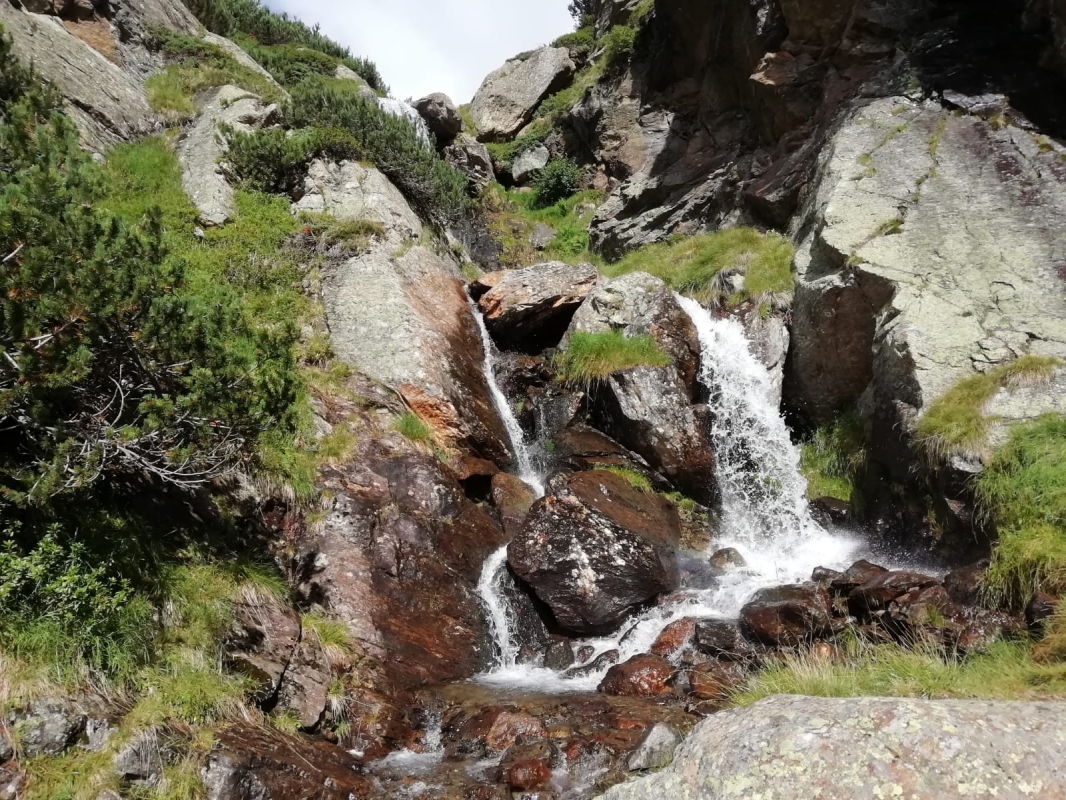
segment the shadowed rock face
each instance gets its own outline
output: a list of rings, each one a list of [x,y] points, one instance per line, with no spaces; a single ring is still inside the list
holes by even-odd
[[[576,633],[608,632],[616,628],[635,607],[679,586],[674,553],[680,536],[680,526],[675,507],[655,494],[637,491],[622,477],[602,470],[572,474],[561,489],[535,504],[520,534],[509,544],[508,561],[518,576],[531,586],[541,600],[549,606],[559,626]]]
[[[1066,793],[1066,776],[1048,766],[1061,763],[1060,749],[1066,738],[1066,704],[854,698],[836,699],[778,696],[745,708],[721,712],[700,724],[676,753],[673,765],[660,773],[608,790],[604,800],[642,800],[659,797],[683,797],[695,800],[756,796],[774,800],[808,797],[841,798],[874,797],[886,790],[905,797],[933,797],[954,800],[974,796],[975,791],[985,796],[1056,798]]]

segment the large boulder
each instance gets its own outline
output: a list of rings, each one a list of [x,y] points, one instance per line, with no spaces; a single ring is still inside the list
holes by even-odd
[[[462,119],[456,106],[448,96],[442,93],[435,93],[415,101],[413,105],[422,117],[431,132],[436,138],[439,146],[451,143],[462,130]]]
[[[132,140],[155,130],[160,122],[148,102],[142,80],[129,74],[67,29],[58,18],[27,13],[8,1],[0,4],[0,23],[13,41],[13,54],[27,65],[31,64],[38,75],[54,84],[67,100],[65,110],[77,124],[83,146],[103,153],[115,144]]]
[[[186,193],[198,209],[201,223],[208,226],[224,225],[235,213],[234,191],[220,163],[226,151],[225,139],[220,132],[224,126],[245,134],[270,124],[278,119],[278,108],[274,105],[266,105],[253,95],[235,86],[229,85],[211,90],[202,100],[199,116],[193,126],[183,136],[177,149],[182,171],[182,183]]]
[[[575,332],[600,333],[620,330],[628,337],[648,335],[672,358],[672,363],[661,367],[642,366],[609,376],[595,387],[595,404],[599,418],[597,425],[627,448],[644,458],[651,466],[689,496],[706,505],[713,505],[717,495],[714,473],[715,460],[710,438],[711,420],[708,407],[693,403],[697,387],[700,347],[694,325],[664,282],[645,273],[633,273],[600,283],[577,312],[560,347],[565,350]]]
[[[1061,151],[1029,130],[896,97],[871,102],[846,120],[826,151],[803,219],[811,233],[797,252],[798,283],[793,320],[794,345],[786,376],[786,389],[809,419],[820,423],[862,397],[863,414],[883,420],[886,442],[910,430],[927,407],[958,382],[1025,354],[1066,357],[1066,294],[1048,288],[1062,285],[1063,246],[1060,222],[1066,212],[1066,192]]]
[[[574,73],[575,67],[566,48],[544,47],[523,58],[511,60],[486,77],[471,103],[470,112],[480,138],[485,141],[495,141],[512,137],[529,121],[540,102],[552,93],[564,88]]]
[[[1061,743],[1066,737],[1066,704],[1053,702],[1003,702],[857,698],[837,699],[777,696],[745,708],[722,711],[701,723],[676,753],[672,766],[658,773],[608,790],[603,800],[644,800],[679,797],[694,800],[757,797],[768,800],[816,797],[832,800],[885,796],[960,800],[975,797],[1059,797],[1066,794],[1066,774],[1061,765]]]
[[[478,195],[489,185],[495,181],[495,175],[492,158],[486,146],[467,134],[463,133],[458,136],[453,143],[444,148],[443,154],[446,161],[467,176],[469,189],[474,195]]]
[[[638,491],[623,477],[603,470],[572,474],[556,492],[534,504],[522,530],[509,545],[508,560],[515,573],[533,588],[538,597],[550,607],[560,627],[579,634],[613,631],[636,607],[678,587],[678,571],[675,560],[676,548],[681,533],[676,507],[656,494]]]
[[[590,264],[569,265],[561,262],[549,262],[517,270],[504,272],[496,278],[489,278],[493,287],[478,299],[478,305],[484,317],[487,328],[495,341],[503,348],[534,351],[553,346],[559,342],[578,308],[595,285],[599,277],[596,268]]]
[[[663,658],[656,655],[645,654],[635,656],[623,663],[613,666],[607,673],[598,688],[602,693],[619,696],[652,697],[668,696],[674,693],[672,682],[676,671],[675,667]]]
[[[303,187],[303,197],[292,206],[293,212],[328,213],[339,221],[363,221],[380,223],[388,233],[393,233],[413,239],[421,236],[422,222],[397,187],[379,170],[353,161],[331,162],[317,159],[309,166]]]
[[[528,183],[541,170],[547,165],[550,159],[550,153],[546,146],[539,145],[525,151],[515,158],[511,170],[511,175],[514,181],[519,184]]]
[[[833,618],[830,597],[826,590],[818,586],[796,585],[762,589],[743,607],[740,613],[742,630],[752,638],[769,645],[784,646],[795,646],[819,636],[832,633],[838,626]]]

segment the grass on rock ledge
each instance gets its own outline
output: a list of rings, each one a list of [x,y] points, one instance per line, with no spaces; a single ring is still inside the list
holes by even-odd
[[[588,209],[603,202],[603,193],[593,190],[581,191],[546,207],[540,207],[536,193],[527,191],[505,190],[497,184],[491,184],[482,196],[482,205],[486,212],[493,235],[502,248],[501,260],[510,267],[521,267],[540,262],[556,260],[571,263],[586,262],[599,265],[603,261],[590,251],[588,227],[594,212]],[[537,251],[530,243],[529,238],[538,223],[551,227],[556,235],[544,251]]]
[[[641,366],[664,366],[671,363],[671,359],[658,345],[652,337],[646,335],[627,338],[621,330],[598,333],[576,332],[571,336],[566,350],[556,355],[555,364],[559,379],[571,383],[587,383],[607,377],[615,373]]]
[[[866,460],[864,432],[861,420],[857,414],[850,413],[827,425],[816,430],[809,440],[803,444],[800,469],[808,483],[808,498],[813,499],[828,497],[847,502],[851,500],[855,481]]]

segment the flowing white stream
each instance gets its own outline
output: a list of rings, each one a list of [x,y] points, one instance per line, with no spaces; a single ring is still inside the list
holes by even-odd
[[[746,601],[760,588],[808,580],[816,566],[845,568],[855,556],[859,542],[846,536],[826,531],[809,516],[805,481],[799,470],[800,454],[774,401],[771,377],[766,367],[753,355],[741,323],[731,318],[718,319],[692,299],[677,297],[698,331],[702,350],[701,381],[708,392],[715,419],[712,435],[717,460],[715,476],[722,495],[722,526],[714,547],[735,547],[748,565],[724,575],[711,589],[687,591],[679,601],[657,607],[632,620],[615,635],[583,642],[595,647],[595,656],[617,648],[620,662],[647,651],[666,625],[685,617],[735,618]],[[607,668],[579,677],[570,677],[550,670],[514,663],[514,646],[509,641],[500,668],[478,679],[486,683],[546,692],[594,690]],[[498,632],[506,621],[506,605],[499,593],[498,577],[506,556],[500,551],[488,561],[481,589]]]
[[[496,349],[477,304],[470,298],[471,309],[481,334],[485,356],[483,363],[483,372],[495,406],[503,422],[516,462],[518,477],[530,487],[538,498],[545,496],[543,476],[537,471],[533,454],[522,429],[506,397],[498,385],[495,374]],[[506,568],[507,550],[506,545],[492,554],[482,568],[477,588],[479,596],[488,614],[488,621],[499,656],[500,669],[513,669],[517,664],[518,648],[512,637],[511,610],[503,591],[503,583],[508,577]]]

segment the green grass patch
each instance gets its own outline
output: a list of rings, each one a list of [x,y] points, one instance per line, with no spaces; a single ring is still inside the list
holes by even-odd
[[[598,464],[594,466],[594,470],[608,472],[624,479],[635,489],[641,492],[650,493],[653,489],[649,478],[643,474],[634,470],[623,467],[611,465],[602,465]]]
[[[862,423],[857,414],[852,413],[843,416],[834,422],[816,430],[809,440],[803,444],[801,454],[801,470],[808,483],[808,498],[830,497],[847,502],[851,500],[855,480],[866,461],[865,437]]]
[[[394,429],[413,442],[427,444],[433,441],[432,431],[428,425],[413,412],[407,411],[400,415],[394,423]]]
[[[519,267],[550,260],[557,260],[572,263],[585,262],[601,265],[603,260],[589,250],[588,227],[594,212],[588,209],[603,202],[603,193],[592,190],[582,191],[544,208],[539,207],[535,193],[507,190],[495,183],[487,188],[481,199],[481,204],[489,223],[491,233],[501,249],[501,261],[511,267]],[[544,251],[536,251],[528,240],[538,222],[554,229],[556,235]]]
[[[984,407],[1000,389],[1042,384],[1050,379],[1056,367],[1062,364],[1060,360],[1047,357],[1027,355],[993,369],[986,373],[964,379],[932,404],[918,423],[916,430],[917,440],[933,460],[943,460],[957,453],[971,456],[981,454],[987,446],[988,433],[995,420],[985,414]]]
[[[566,350],[556,355],[555,364],[558,376],[562,380],[573,383],[585,383],[604,378],[619,372],[641,366],[664,366],[672,362],[670,357],[662,350],[651,336],[644,335],[627,338],[621,330],[598,333],[576,332],[571,336]]]
[[[872,645],[851,641],[835,658],[821,658],[806,652],[785,654],[751,679],[746,687],[732,699],[736,705],[748,705],[773,695],[786,694],[826,697],[858,697],[862,696],[985,699],[1036,699],[1066,696],[1066,664],[1037,662],[1025,643],[1000,642],[991,646],[987,652],[963,657],[951,655],[931,645],[908,648],[892,644]]]
[[[319,643],[331,663],[344,662],[351,654],[353,649],[350,631],[343,622],[330,618],[318,613],[304,614],[301,619],[304,630],[310,633]]]
[[[762,233],[752,228],[741,227],[690,237],[678,237],[666,242],[646,246],[629,254],[616,263],[603,267],[601,271],[610,278],[642,270],[660,278],[675,290],[704,302],[720,303],[727,300],[734,304],[749,300],[758,303],[787,304],[793,290],[792,261],[795,249],[785,237],[772,233]],[[725,279],[735,273],[744,274],[745,288],[738,296],[733,294],[732,281]]]
[[[988,600],[999,605],[1024,606],[1036,591],[1043,590],[1058,594],[1066,590],[1066,416],[1051,415],[1014,428],[1007,443],[999,449],[983,474],[978,478],[976,490],[980,508],[994,522],[999,535],[992,554],[992,564],[984,580],[983,589]]]

